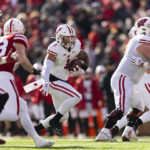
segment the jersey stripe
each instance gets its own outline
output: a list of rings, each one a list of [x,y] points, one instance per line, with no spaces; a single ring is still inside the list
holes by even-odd
[[[28,45],[28,41],[26,37],[24,35],[20,34],[15,34],[14,39],[13,37],[14,42],[20,43],[23,44],[27,49]]]
[[[142,43],[149,44],[150,42],[149,40],[140,39],[139,43]]]
[[[48,49],[47,52],[51,54],[52,55],[57,56],[57,53],[54,52]]]

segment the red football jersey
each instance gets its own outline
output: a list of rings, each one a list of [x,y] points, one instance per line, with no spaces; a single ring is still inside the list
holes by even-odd
[[[18,43],[23,44],[27,49],[28,45],[28,41],[26,37],[22,34],[13,34],[11,35],[0,37],[0,56],[6,56],[11,49],[13,49],[13,53],[14,52],[16,51],[14,45],[14,43]],[[0,67],[0,71],[4,71],[8,72],[13,73],[13,70],[15,63],[9,63],[7,64],[1,64]]]

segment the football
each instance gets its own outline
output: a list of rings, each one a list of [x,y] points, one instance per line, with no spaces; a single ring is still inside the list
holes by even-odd
[[[69,64],[68,69],[70,71],[76,71],[74,70],[75,68],[77,72],[78,70],[77,66],[81,67],[83,63],[82,60],[78,59],[76,59],[72,60]]]

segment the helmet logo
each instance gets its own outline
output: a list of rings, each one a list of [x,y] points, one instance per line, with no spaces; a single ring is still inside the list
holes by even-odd
[[[144,26],[144,23],[148,20],[146,19],[142,19],[140,20],[139,20],[138,24],[137,22],[138,27]]]

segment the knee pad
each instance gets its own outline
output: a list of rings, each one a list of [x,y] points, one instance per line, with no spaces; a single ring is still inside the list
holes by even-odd
[[[123,116],[123,112],[119,109],[116,109],[112,111],[107,117],[107,118],[111,118],[116,120],[120,120]]]
[[[110,129],[115,125],[117,121],[121,119],[123,115],[123,113],[120,109],[116,109],[110,113],[107,117],[107,121],[106,122],[105,127]]]
[[[132,110],[129,114],[130,117],[130,115],[133,116],[137,116],[137,117],[141,116],[142,112],[142,111],[136,108],[132,108]]]
[[[4,108],[5,105],[9,97],[8,93],[4,93],[6,94],[1,94],[0,97],[0,114]]]
[[[60,120],[60,122],[62,122],[66,120],[68,120],[69,116],[69,113],[66,113]]]

